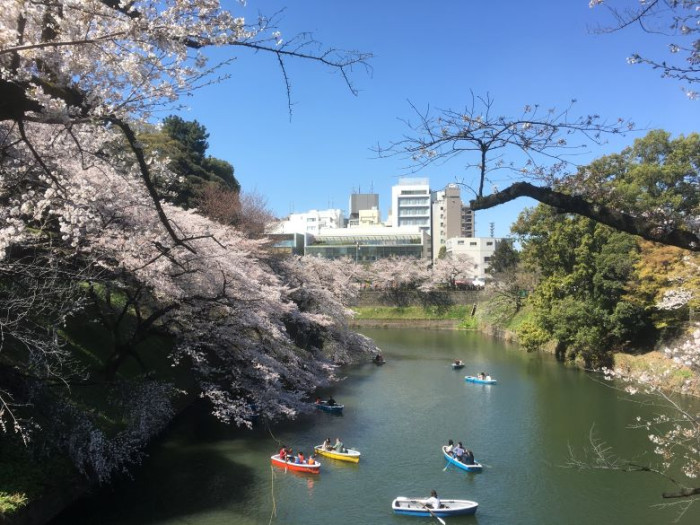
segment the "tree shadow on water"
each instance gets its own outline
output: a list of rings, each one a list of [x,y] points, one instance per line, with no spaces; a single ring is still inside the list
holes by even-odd
[[[144,525],[219,509],[224,509],[240,503],[248,498],[250,488],[255,482],[254,470],[249,467],[235,462],[220,451],[197,447],[172,447],[166,446],[161,448],[145,461],[142,469],[135,473],[135,479],[122,479],[78,501],[53,520],[49,525],[116,524]]]

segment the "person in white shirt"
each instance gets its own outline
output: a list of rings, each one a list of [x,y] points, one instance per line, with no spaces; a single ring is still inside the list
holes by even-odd
[[[433,509],[439,509],[440,507],[440,500],[435,490],[431,490],[430,497],[424,503],[426,507]]]

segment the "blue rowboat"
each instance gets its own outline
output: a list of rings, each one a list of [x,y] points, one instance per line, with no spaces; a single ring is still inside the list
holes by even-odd
[[[465,376],[465,381],[468,382],[482,384],[496,384],[498,380],[492,379],[481,379],[475,376]]]
[[[477,512],[478,503],[471,500],[441,499],[441,507],[438,509],[427,509],[424,498],[409,498],[400,496],[394,499],[392,503],[392,509],[395,514],[424,517],[446,517],[458,515],[473,515]]]
[[[471,472],[482,472],[483,468],[483,465],[475,461],[473,464],[467,464],[460,461],[455,458],[447,452],[447,446],[443,446],[442,449],[443,454],[448,463],[454,465],[459,468],[466,471]]]
[[[327,401],[321,401],[316,403],[315,404],[316,408],[320,409],[320,410],[332,413],[339,414],[343,412],[344,405],[336,404],[332,405],[328,405]]]

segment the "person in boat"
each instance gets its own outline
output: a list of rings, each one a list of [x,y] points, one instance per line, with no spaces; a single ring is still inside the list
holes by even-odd
[[[335,399],[331,396],[330,396],[327,402],[327,405],[330,406],[335,406],[336,404],[336,403]]]
[[[462,461],[465,450],[462,444],[462,442],[458,442],[457,446],[453,448],[453,455],[458,461]]]
[[[303,464],[306,462],[303,452],[299,451],[297,455],[297,458],[296,463]]]
[[[485,378],[488,382],[489,381],[492,379],[490,375],[491,374],[486,374]]]
[[[381,354],[377,354],[374,358],[374,362],[377,363],[383,363],[384,361],[384,359],[382,355]]]
[[[344,447],[344,445],[340,438],[341,437],[337,437],[333,449],[338,452],[345,452]]]
[[[448,444],[445,450],[448,454],[452,454],[454,447],[454,443],[452,439],[448,439]]]
[[[474,455],[472,451],[468,449],[466,449],[463,455],[463,462],[468,465],[472,465],[476,462],[475,461]]]
[[[314,455],[312,455],[308,457],[307,463],[310,465],[314,465],[315,463]]]
[[[286,461],[288,461],[292,463],[294,463],[294,456],[293,449],[290,447],[289,446],[286,450]]]
[[[327,437],[323,444],[323,449],[326,450],[331,450],[333,449],[333,445],[331,443],[331,438],[329,437]]]
[[[317,397],[315,401],[315,404],[321,404],[322,401],[321,401],[320,397]]]
[[[431,490],[430,495],[430,497],[425,501],[424,506],[433,509],[439,509],[441,506],[440,500],[435,490]]]
[[[286,445],[283,445],[279,451],[279,456],[280,460],[285,461],[286,461],[287,454]]]
[[[453,362],[455,363],[453,364],[458,366],[462,364],[462,361],[458,359],[457,359]]]
[[[485,374],[484,372],[480,372],[477,377],[481,380],[485,379]]]

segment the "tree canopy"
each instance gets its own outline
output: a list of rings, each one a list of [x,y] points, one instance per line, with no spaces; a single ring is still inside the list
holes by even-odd
[[[523,213],[512,229],[522,238],[522,259],[532,270],[540,273],[541,279],[530,299],[536,313],[535,325],[557,343],[559,355],[571,359],[581,356],[588,367],[609,365],[610,353],[626,344],[641,344],[647,336],[641,328],[645,326],[646,306],[624,300],[628,283],[633,277],[639,250],[633,237],[580,216],[559,213],[551,207],[539,205],[536,209]]]
[[[196,121],[186,121],[174,114],[163,119],[160,129],[139,133],[138,138],[144,144],[146,152],[168,161],[168,167],[176,176],[166,184],[155,181],[164,199],[187,208],[197,207],[201,203],[205,190],[209,187],[225,190],[239,194],[241,187],[234,175],[234,168],[229,162],[207,155],[209,134],[205,126]]]
[[[238,51],[268,52],[277,57],[287,91],[291,85],[285,67],[286,60],[299,59],[314,61],[338,71],[352,91],[349,74],[353,67],[366,65],[368,54],[323,48],[306,34],[283,40],[272,19],[261,16],[253,23],[223,7],[218,0],[143,0],[128,2],[109,0],[58,0],[54,2],[11,2],[0,12],[0,122],[5,122],[9,141],[22,143],[46,178],[55,183],[56,161],[41,156],[36,144],[35,129],[27,124],[51,125],[55,134],[66,133],[75,140],[83,157],[103,154],[104,145],[115,140],[111,133],[118,130],[126,141],[129,156],[148,191],[163,226],[176,245],[184,242],[169,222],[161,206],[154,179],[165,179],[164,165],[148,160],[132,126],[132,120],[148,121],[155,110],[170,106],[181,96],[208,83],[217,81],[216,70],[233,59],[233,55],[212,66],[203,51],[211,47],[222,47]],[[93,133],[80,133],[79,129],[89,129]],[[190,146],[202,148],[195,140]]]
[[[235,229],[163,199],[163,188],[176,188],[180,174],[221,182],[229,192],[236,186],[231,165],[206,156],[208,134],[201,124],[170,117],[163,126],[166,133],[150,144],[138,134],[148,130],[155,112],[167,110],[184,94],[218,79],[217,67],[229,63],[239,51],[268,52],[279,60],[283,90],[290,86],[285,67],[287,59],[309,60],[338,72],[352,90],[349,74],[353,66],[363,66],[370,55],[323,48],[307,34],[283,40],[273,20],[260,16],[252,23],[215,0],[55,0],[43,2],[5,2],[0,13],[0,321],[0,428],[4,434],[35,440],[43,451],[59,451],[72,459],[77,470],[92,480],[104,481],[140,459],[144,445],[170,420],[181,392],[209,401],[212,413],[223,421],[249,426],[255,416],[268,420],[291,417],[310,408],[306,400],[315,388],[335,380],[336,364],[350,362],[376,350],[371,341],[346,329],[344,301],[357,287],[346,268],[302,261],[275,265],[261,243]],[[209,64],[204,49],[217,46],[233,52],[220,64]],[[170,370],[184,368],[189,379],[181,385]],[[101,342],[86,353],[83,338],[92,335]]]

